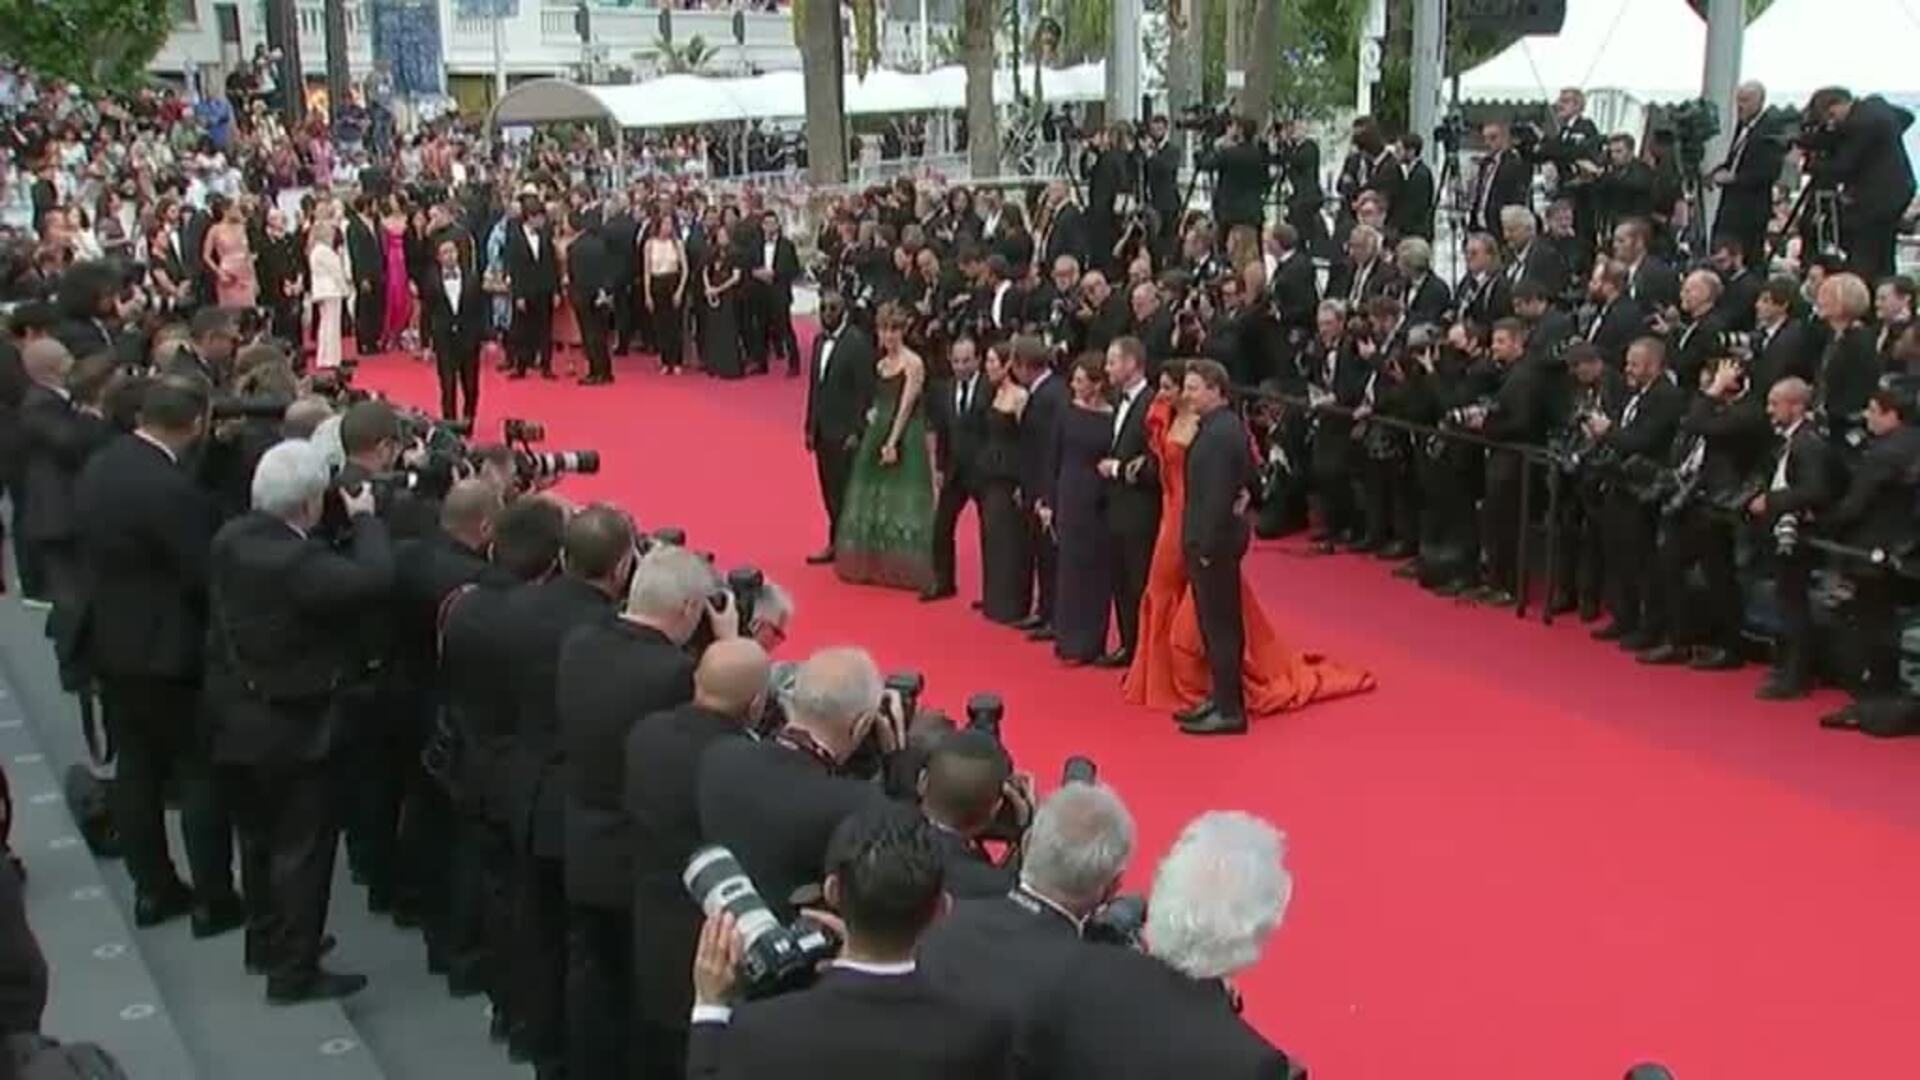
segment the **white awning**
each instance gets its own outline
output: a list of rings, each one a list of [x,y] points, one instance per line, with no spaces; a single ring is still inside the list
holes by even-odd
[[[1563,29],[1558,35],[1524,36],[1500,53],[1460,76],[1460,97],[1467,102],[1549,102],[1566,87],[1623,94],[1643,103],[1671,103],[1701,96],[1706,33],[1704,22],[1685,0],[1570,0]]]

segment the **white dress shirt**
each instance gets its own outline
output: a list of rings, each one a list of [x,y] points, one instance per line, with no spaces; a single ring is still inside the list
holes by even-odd
[[[1122,391],[1121,398],[1115,411],[1111,444],[1117,446],[1121,432],[1134,404],[1146,387],[1146,379],[1141,379],[1130,388]]]

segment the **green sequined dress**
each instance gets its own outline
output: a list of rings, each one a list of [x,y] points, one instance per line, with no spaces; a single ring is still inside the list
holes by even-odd
[[[932,467],[926,443],[926,422],[918,401],[898,443],[899,457],[893,465],[882,465],[879,452],[892,428],[906,383],[905,371],[879,381],[874,398],[874,414],[861,441],[846,490],[836,539],[835,566],[837,576],[848,582],[922,591],[933,587],[932,536],[933,504]]]

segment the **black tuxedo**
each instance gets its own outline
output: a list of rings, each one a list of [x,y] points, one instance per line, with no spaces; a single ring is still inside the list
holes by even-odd
[[[358,351],[364,355],[375,353],[380,348],[384,317],[385,255],[380,225],[357,213],[348,216],[345,228],[345,243],[355,293],[353,307],[355,340]],[[201,244],[192,242],[190,253],[197,261]],[[201,296],[211,302],[211,292],[203,292]],[[203,240],[205,225],[200,233]]]
[[[1076,204],[1065,203],[1055,211],[1044,233],[1044,246],[1041,252],[1043,275],[1050,270],[1056,259],[1063,254],[1076,256],[1084,270],[1088,264],[1088,252],[1082,211]]]
[[[1086,945],[1074,920],[1023,890],[988,898],[957,900],[946,917],[936,922],[922,940],[916,953],[921,972],[935,985],[957,997],[983,1004],[1020,1026],[1040,1005]]]
[[[1106,521],[1116,549],[1114,604],[1122,651],[1131,656],[1138,640],[1140,602],[1143,595],[1160,518],[1160,488],[1156,460],[1148,450],[1145,419],[1155,391],[1144,379],[1130,407],[1122,396],[1116,398],[1116,433],[1109,456],[1120,464],[1119,473],[1103,482]],[[1139,462],[1132,479],[1127,478],[1128,464]]]
[[[470,272],[460,275],[450,297],[448,283],[437,264],[428,276],[422,300],[425,307],[429,343],[437,362],[441,415],[448,420],[463,416],[470,420],[476,416],[479,385],[479,352],[489,321],[490,304],[479,276]],[[462,395],[465,400],[464,412],[458,408]]]
[[[514,372],[523,375],[538,360],[541,372],[552,372],[552,316],[560,277],[551,230],[537,230],[537,242],[529,241],[524,221],[507,224],[502,256],[513,308],[513,320],[510,338]]]
[[[1411,166],[1397,165],[1401,179],[1388,211],[1388,225],[1401,237],[1419,237],[1430,241],[1433,237],[1436,200],[1436,182],[1431,168],[1423,161],[1416,160]]]
[[[1842,542],[1868,549],[1893,547],[1910,535],[1916,489],[1915,478],[1920,467],[1920,429],[1905,425],[1884,436],[1871,439],[1853,470],[1849,485],[1825,516],[1825,526]],[[1892,575],[1876,568],[1862,568],[1848,574],[1855,588],[1850,617],[1858,644],[1854,652],[1862,659],[1857,676],[1861,697],[1890,697],[1897,689],[1901,642],[1895,627],[1899,589]]]
[[[697,784],[702,756],[715,743],[748,739],[745,723],[692,703],[641,719],[626,735],[625,807],[631,824],[634,924],[634,990],[637,1015],[642,1025],[641,1067],[647,1077],[684,1076],[685,1038],[693,996],[690,971],[704,915],[681,881],[686,865],[701,843]]]
[[[1611,365],[1618,367],[1623,365],[1626,351],[1633,341],[1650,333],[1645,306],[1630,297],[1623,296],[1602,306],[1596,311],[1583,336],[1598,347]]]
[[[874,975],[839,967],[829,969],[813,988],[749,1003],[736,1010],[729,1024],[695,1024],[689,1050],[689,1080],[736,1080],[776,1076],[791,1080],[830,1080],[883,1075],[890,1080],[1006,1080],[1014,1075],[1012,1024],[977,1003],[946,994],[917,972],[900,975]]]
[[[1059,1080],[1283,1080],[1295,1075],[1287,1057],[1237,1016],[1229,990],[1217,980],[1195,980],[1144,953],[1129,949],[1104,947],[1081,949],[1062,980],[1021,1033],[1019,1051],[1022,1067],[1030,1075]]]
[[[987,443],[988,418],[994,391],[983,372],[976,372],[969,385],[957,376],[935,385],[927,400],[929,422],[935,435],[935,466],[941,481],[933,522],[934,592],[951,592],[955,586],[955,532],[961,511],[972,501],[978,511],[986,480],[981,468],[981,455]],[[960,398],[964,389],[966,396],[964,406]]]
[[[98,451],[82,471],[76,487],[83,611],[77,620],[88,669],[99,678],[107,720],[118,755],[113,810],[128,868],[142,896],[163,897],[176,880],[164,828],[165,795],[171,779],[190,796],[182,799],[182,825],[195,883],[205,900],[231,895],[231,827],[211,793],[211,776],[199,732],[200,683],[207,632],[208,558],[220,517],[211,500],[160,446],[128,433]]]
[[[1290,337],[1312,333],[1320,296],[1316,271],[1311,257],[1303,249],[1296,249],[1276,265],[1269,287],[1269,293],[1276,318]]]
[[[1164,364],[1173,357],[1174,316],[1163,304],[1145,322],[1135,320],[1128,332],[1141,341],[1146,353],[1149,378],[1156,379]]]
[[[1482,276],[1469,273],[1462,278],[1454,291],[1454,305],[1457,318],[1469,319],[1479,326],[1488,327],[1494,322],[1512,315],[1511,291],[1506,276],[1495,269]]]
[[[1397,295],[1400,288],[1400,275],[1383,253],[1367,266],[1357,266],[1344,259],[1337,262],[1330,271],[1325,292],[1325,298],[1347,302],[1353,314],[1359,314],[1361,306],[1366,302],[1384,295]]]
[[[1775,445],[1766,463],[1771,474],[1770,488],[1764,496],[1764,508],[1758,522],[1765,538],[1782,515],[1795,515],[1801,528],[1816,529],[1816,518],[1833,498],[1834,466],[1832,446],[1811,423],[1803,422]],[[1774,667],[1781,678],[1804,686],[1811,675],[1813,664],[1813,624],[1808,582],[1815,560],[1812,553],[1797,545],[1791,552],[1772,548],[1774,589],[1782,624],[1782,638]]]
[[[743,332],[749,364],[762,370],[767,368],[770,352],[785,356],[790,375],[799,371],[799,352],[791,318],[793,284],[802,272],[795,245],[783,235],[772,240],[771,262],[772,280],[765,283],[753,276],[753,271],[770,266],[764,240],[758,240],[742,250],[740,260],[747,289],[747,324]]]
[[[1500,211],[1507,206],[1531,207],[1532,167],[1518,152],[1510,149],[1481,160],[1474,184],[1470,220],[1473,227],[1497,237],[1501,235]]]
[[[1241,676],[1245,631],[1240,601],[1240,563],[1251,541],[1250,526],[1235,503],[1255,486],[1255,470],[1248,433],[1235,412],[1223,407],[1203,416],[1187,456],[1185,499],[1182,520],[1182,546],[1189,578],[1193,584],[1196,613],[1206,648],[1212,682],[1212,699],[1222,717],[1244,717]]]
[[[1090,316],[1083,320],[1083,331],[1081,337],[1081,347],[1083,351],[1103,353],[1113,340],[1130,332],[1131,312],[1127,298],[1117,289],[1110,292],[1105,301],[1099,305],[1090,307]]]
[[[1437,275],[1429,272],[1407,283],[1403,300],[1407,319],[1412,325],[1428,324],[1439,325],[1444,321],[1453,303],[1452,293],[1447,284]]]
[[[697,786],[701,842],[724,845],[732,851],[770,906],[784,919],[795,912],[789,898],[798,887],[822,882],[829,839],[842,820],[867,808],[887,805],[883,789],[872,783],[836,775],[819,759],[782,741],[718,740],[701,757]]]
[[[846,319],[837,333],[819,332],[810,348],[805,426],[806,444],[815,456],[817,478],[829,525],[829,544],[835,537],[844,495],[877,381],[876,362],[871,341],[864,331]]]
[[[112,437],[112,428],[101,418],[78,410],[68,396],[35,383],[25,388],[17,415],[20,454],[15,492],[14,521],[24,583],[34,587],[43,598],[63,606],[73,604],[78,586],[75,545],[79,535],[74,495],[76,478],[89,457]]]
[[[1024,324],[1027,305],[1026,292],[1013,280],[991,283],[975,293],[973,317],[975,322],[989,328],[995,335],[1009,335],[1019,331]]]
[[[1914,120],[1911,112],[1875,94],[1855,101],[1846,119],[1835,129],[1833,150],[1818,163],[1816,177],[1839,185],[1841,192],[1841,242],[1853,266],[1872,282],[1894,271],[1893,233],[1915,193],[1915,178],[1901,139]]]
[[[1798,376],[1812,383],[1816,377],[1817,358],[1812,327],[1803,320],[1790,315],[1776,328],[1770,331],[1764,327],[1755,327],[1753,343],[1754,356],[1751,375],[1756,385],[1770,388],[1773,383],[1788,376]]]
[[[1558,297],[1567,287],[1567,270],[1553,247],[1537,239],[1520,251],[1514,252],[1503,272],[1509,289],[1523,281],[1531,281],[1546,289],[1550,297]]]
[[[1674,326],[1668,333],[1667,365],[1682,387],[1698,387],[1700,373],[1709,359],[1719,352],[1717,343],[1727,329],[1727,325],[1718,313],[1710,311],[1706,316]]]
[[[1657,520],[1655,508],[1647,505],[1626,485],[1614,484],[1606,492],[1603,512],[1604,590],[1616,626],[1626,632],[1658,633],[1665,626],[1664,598],[1654,591],[1658,580],[1654,563]],[[1613,425],[1602,440],[1623,462],[1636,460],[1662,465],[1668,463],[1682,417],[1688,408],[1689,393],[1664,375],[1643,390],[1629,393],[1608,416]]]
[[[1650,310],[1657,310],[1678,305],[1680,279],[1678,274],[1664,263],[1649,254],[1635,267],[1629,269],[1626,294]]]
[[[1053,532],[1042,526],[1037,511],[1039,505],[1052,503],[1054,479],[1057,471],[1058,433],[1069,398],[1066,379],[1050,371],[1030,385],[1027,403],[1020,420],[1020,486],[1023,508],[1027,510],[1036,576],[1036,618],[1051,628],[1054,612],[1058,550]]]
[[[1817,402],[1823,406],[1828,417],[1830,434],[1836,441],[1861,424],[1859,418],[1879,380],[1881,372],[1879,360],[1874,351],[1871,330],[1857,325],[1830,339],[1822,356],[1815,386]]]
[[[995,864],[979,842],[949,829],[935,826],[934,837],[942,858],[945,892],[954,899],[974,899],[1004,897],[1016,881],[1013,869]]]
[[[1763,275],[1751,269],[1744,269],[1738,274],[1723,280],[1723,293],[1715,309],[1728,329],[1745,332],[1753,329],[1756,322],[1755,302],[1764,288],[1765,280]]]
[[[1149,152],[1143,147],[1143,174],[1146,204],[1159,216],[1162,238],[1172,236],[1178,225],[1178,217],[1181,209],[1179,173],[1181,158],[1179,147],[1170,139]]]
[[[590,228],[574,237],[567,249],[567,281],[569,297],[581,336],[582,348],[588,362],[589,377],[598,380],[611,380],[612,374],[609,341],[613,311],[613,296],[620,284],[616,277],[618,264],[598,230]]]
[[[605,219],[599,231],[612,262],[612,271],[609,287],[613,294],[612,337],[614,355],[626,355],[636,327],[635,313],[643,307],[644,299],[640,292],[647,284],[639,280],[639,247],[642,238],[641,223],[630,211],[624,210]]]

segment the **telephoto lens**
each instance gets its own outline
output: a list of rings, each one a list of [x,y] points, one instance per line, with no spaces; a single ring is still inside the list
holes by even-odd
[[[982,731],[993,737],[996,742],[1001,741],[1001,724],[1005,710],[1004,703],[999,694],[990,692],[980,692],[969,697],[966,706],[969,729]]]
[[[777,919],[729,849],[712,844],[694,853],[683,875],[683,883],[709,919],[724,911],[733,917],[744,948],[739,972],[748,997],[764,997],[809,981],[817,965],[837,954],[841,943],[836,932],[805,917],[788,926]]]
[[[530,451],[522,450],[515,453],[515,468],[522,482],[527,483],[571,473],[586,475],[597,474],[600,470],[600,456],[597,451]]]

